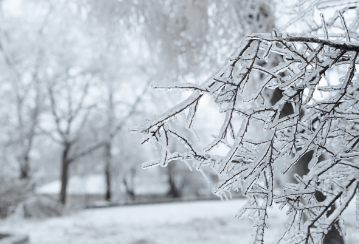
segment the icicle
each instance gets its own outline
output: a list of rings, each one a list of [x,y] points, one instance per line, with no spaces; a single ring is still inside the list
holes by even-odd
[[[207,183],[210,183],[210,181],[206,174],[204,172],[202,168],[198,168],[197,171],[199,171],[205,179]],[[226,197],[227,199],[227,196]]]
[[[157,142],[153,140],[149,140],[151,145],[154,149],[157,149],[157,145],[156,147]]]
[[[313,154],[313,156],[309,163],[308,164],[308,169],[312,169],[317,163],[318,161],[318,157],[315,157]]]
[[[192,168],[190,164],[187,160],[183,160],[184,163],[186,164],[190,171],[192,171]]]
[[[336,224],[334,225],[337,229],[340,235],[344,237],[346,236],[346,229],[344,223],[344,219],[340,217],[338,220],[338,223],[334,223]],[[334,228],[333,226],[332,228]]]
[[[227,191],[227,192],[229,196],[230,199],[232,199],[232,195],[230,190]]]
[[[189,130],[195,137],[195,139],[198,141],[196,142],[200,142],[200,138],[197,133],[193,128],[194,127],[190,127]]]

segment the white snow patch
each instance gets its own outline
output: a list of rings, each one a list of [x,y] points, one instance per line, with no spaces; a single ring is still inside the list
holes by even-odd
[[[72,176],[69,180],[67,188],[67,194],[74,195],[97,195],[105,193],[105,181],[103,175],[89,175],[85,176]],[[60,193],[61,183],[59,180],[57,180],[37,188],[35,191],[38,194],[45,194],[54,195]]]
[[[156,204],[116,207],[101,209],[92,209],[84,210],[68,216],[52,218],[45,220],[22,220],[11,218],[0,221],[0,232],[21,232],[29,235],[31,244],[99,244],[168,244],[188,244],[249,243],[253,222],[246,217],[239,219],[234,218],[235,214],[245,203],[247,199],[233,199],[228,201],[207,201],[161,204]],[[286,219],[285,211],[278,210],[278,206],[274,206],[273,209],[269,209],[267,224],[268,228],[265,233],[265,243],[270,243],[275,238]],[[355,205],[353,201],[344,214],[347,228],[346,244],[359,243],[359,236],[355,228]]]
[[[106,190],[105,180],[104,175],[88,175],[84,176],[74,176],[70,177],[67,188],[67,194],[72,195],[103,195]],[[163,195],[167,193],[169,189],[168,185],[165,177],[158,177],[146,179],[136,178],[135,183],[135,195]],[[60,180],[54,181],[39,187],[35,191],[36,194],[41,194],[54,195],[59,194],[61,186]]]

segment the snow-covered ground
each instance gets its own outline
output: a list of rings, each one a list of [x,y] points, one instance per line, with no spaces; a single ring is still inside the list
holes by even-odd
[[[67,195],[96,195],[103,196],[106,191],[105,178],[103,174],[95,174],[93,175],[86,175],[82,176],[78,175],[72,176],[69,179],[67,189]],[[135,195],[165,195],[169,190],[167,182],[167,177],[163,175],[157,176],[149,178],[143,177],[136,177],[135,180],[136,187],[135,188]],[[56,196],[60,192],[61,184],[61,180],[56,180],[46,184],[39,187],[35,189],[35,193],[38,194],[52,195]],[[126,190],[123,188],[116,189],[120,191],[124,191]]]
[[[84,210],[67,216],[42,220],[24,220],[13,217],[0,222],[0,232],[8,231],[25,233],[29,235],[31,244],[159,244],[177,244],[183,243],[192,244],[248,243],[250,236],[252,223],[248,218],[236,219],[234,216],[239,208],[246,202],[240,199],[225,201],[208,201],[177,203],[143,205]],[[269,214],[266,244],[270,242],[277,234],[280,226],[284,223],[285,217],[275,206]],[[345,218],[349,227],[347,231],[347,243],[359,243],[359,232],[354,230],[355,222],[354,206],[352,204],[345,214]]]

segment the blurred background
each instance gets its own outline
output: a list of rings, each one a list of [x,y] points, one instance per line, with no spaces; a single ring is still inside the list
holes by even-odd
[[[151,90],[151,83],[190,82],[199,84],[219,68],[246,34],[258,32],[271,32],[274,27],[282,26],[300,10],[306,9],[306,5],[298,5],[295,11],[286,7],[298,1],[264,0],[97,0],[0,0],[0,129],[0,232],[17,232],[30,235],[30,243],[162,243],[147,239],[149,234],[141,229],[136,233],[145,233],[143,237],[123,239],[119,237],[97,240],[96,238],[110,236],[117,232],[121,227],[109,229],[104,218],[122,218],[121,226],[135,216],[138,211],[145,215],[152,211],[162,212],[161,208],[151,209],[118,208],[106,209],[108,215],[95,212],[78,213],[81,209],[149,203],[178,202],[194,200],[218,199],[212,195],[211,190],[216,182],[216,176],[208,172],[209,184],[199,172],[190,172],[184,163],[172,163],[166,168],[141,169],[140,164],[157,158],[159,152],[150,145],[141,145],[141,135],[128,133],[130,127],[137,125],[181,101],[188,93]],[[218,109],[209,102],[201,105],[206,114],[199,114],[195,127],[204,144],[209,140],[203,132],[219,127],[222,118],[211,118],[210,111]],[[195,243],[209,243],[199,223],[193,220],[191,226],[196,230]],[[313,23],[309,16],[299,30],[297,24],[285,26],[286,30],[301,31]],[[68,219],[60,225],[46,225],[49,218],[57,217]],[[188,209],[204,209],[199,205],[194,204],[178,210],[180,214],[189,214]],[[236,202],[227,206],[233,208],[229,215],[233,216],[242,203]],[[222,228],[227,224],[216,215],[213,223]],[[96,234],[90,235],[97,228],[93,222],[86,227],[84,221],[99,221]],[[185,220],[172,217],[176,223],[171,228],[182,225]],[[214,206],[203,215],[225,208]],[[60,231],[51,240],[51,231]],[[207,223],[205,229],[209,231],[213,227]],[[314,9],[305,13],[312,17]],[[128,228],[121,233],[131,233]],[[228,229],[235,233],[235,226]],[[97,216],[90,220],[85,216]],[[78,236],[85,238],[79,241]],[[194,214],[195,218],[203,218]]]
[[[20,204],[28,217],[47,214],[30,209],[51,200],[69,209],[89,207],[98,204],[128,204],[142,202],[155,202],[173,198],[197,199],[211,197],[211,184],[207,184],[199,172],[189,174],[186,164],[173,163],[168,167],[144,171],[140,169],[140,164],[158,157],[158,152],[150,146],[142,146],[140,135],[128,133],[128,129],[173,106],[189,94],[151,90],[150,83],[183,82],[200,83],[214,72],[226,59],[244,35],[255,32],[270,32],[275,24],[274,2],[268,1],[220,1],[216,0],[198,1],[153,0],[145,1],[89,0],[55,1],[29,0],[2,0],[0,7],[0,87],[1,99],[0,176],[0,216],[5,217],[13,213]],[[200,133],[215,126],[215,121],[210,122],[207,114],[195,125]],[[218,109],[207,104],[203,106],[205,110]],[[52,209],[54,215],[60,209]]]

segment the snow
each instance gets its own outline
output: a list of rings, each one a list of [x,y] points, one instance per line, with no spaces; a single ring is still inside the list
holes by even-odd
[[[166,177],[157,176],[156,178],[142,179],[137,178],[135,189],[135,193],[137,196],[142,195],[166,195],[169,190],[169,186],[167,182],[166,181]]]
[[[19,232],[30,235],[30,244],[99,244],[151,244],[184,243],[188,244],[201,243],[206,244],[229,243],[249,243],[253,223],[247,218],[238,219],[234,217],[239,208],[245,204],[245,199],[233,199],[228,201],[206,201],[179,203],[140,205],[108,208],[104,209],[88,209],[62,217],[52,218],[44,220],[25,220],[12,217],[0,222],[0,232]],[[278,206],[274,206],[269,212],[268,226],[271,231],[266,232],[265,243],[270,243],[276,235],[286,219],[282,212],[278,210]],[[347,244],[358,243],[359,236],[355,229],[355,206],[353,202],[344,214],[344,218],[348,227],[347,232]]]
[[[106,190],[104,175],[88,175],[86,176],[73,176],[69,179],[67,191],[67,194],[72,195],[103,195]],[[167,193],[169,189],[165,177],[155,177],[157,178],[144,179],[136,178],[135,184],[136,182],[135,193],[137,195],[162,195]],[[60,192],[61,184],[60,180],[57,180],[44,185],[37,188],[35,192],[38,194],[56,195]]]
[[[104,194],[105,190],[105,183],[103,175],[88,175],[86,176],[74,176],[69,179],[67,193],[71,195],[93,195]],[[36,194],[57,194],[60,192],[61,184],[62,183],[58,180],[49,183],[44,185],[36,189]]]
[[[18,231],[30,235],[30,243],[43,244],[47,243],[56,244],[72,243],[83,244],[101,243],[101,244],[124,243],[138,244],[143,243],[221,243],[228,240],[231,243],[237,243],[239,239],[243,240],[248,240],[251,228],[250,220],[238,220],[234,218],[236,211],[244,202],[243,200],[236,200],[224,202],[217,201],[179,203],[117,207],[104,209],[91,209],[82,211],[68,216],[43,220],[22,220],[11,218],[0,223],[0,231]]]

